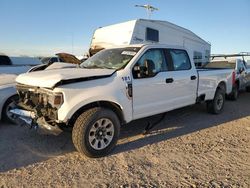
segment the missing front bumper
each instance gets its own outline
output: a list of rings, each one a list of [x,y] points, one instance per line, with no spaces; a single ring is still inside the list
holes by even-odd
[[[39,134],[55,135],[59,135],[61,132],[62,134],[62,129],[57,125],[52,125],[47,122],[44,117],[36,118],[35,113],[30,111],[25,110],[16,108],[9,111],[13,114],[13,115],[15,122],[20,125],[23,125],[32,129],[32,128],[37,130]]]

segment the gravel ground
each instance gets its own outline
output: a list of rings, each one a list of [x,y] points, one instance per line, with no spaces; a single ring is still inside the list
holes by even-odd
[[[70,133],[64,133],[57,137],[53,136],[39,135],[35,132],[18,126],[1,123],[0,130],[0,187],[118,187],[246,187],[250,187],[250,93],[242,93],[238,102],[227,101],[223,114],[219,115],[213,115],[206,113],[205,105],[196,105],[167,113],[162,121],[147,135],[141,135],[147,121],[157,121],[161,116],[153,117],[136,121],[123,128],[119,144],[111,155],[100,159],[90,159],[81,155],[76,152],[72,143]]]

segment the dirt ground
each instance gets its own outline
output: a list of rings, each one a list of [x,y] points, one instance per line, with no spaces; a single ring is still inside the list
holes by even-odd
[[[92,159],[82,156],[76,152],[72,143],[70,133],[64,133],[58,137],[52,136],[39,135],[35,132],[22,127],[0,123],[0,187],[113,187],[250,187],[250,93],[242,93],[238,102],[227,101],[223,115],[213,115],[206,113],[205,105],[196,105],[167,113],[163,121],[156,126],[151,133],[145,136],[141,134],[148,121],[154,122],[161,117],[157,116],[136,121],[123,128],[119,144],[111,155],[100,159]]]

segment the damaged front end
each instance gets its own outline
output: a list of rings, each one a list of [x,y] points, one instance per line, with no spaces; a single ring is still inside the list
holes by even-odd
[[[63,93],[55,93],[48,89],[41,88],[23,85],[21,84],[17,84],[17,91],[19,95],[19,101],[16,108],[11,110],[11,112],[16,120],[16,123],[24,125],[28,125],[31,128],[37,129],[40,133],[47,134],[59,135],[62,131],[61,126],[63,125],[58,122],[57,112],[59,108],[63,103]]]

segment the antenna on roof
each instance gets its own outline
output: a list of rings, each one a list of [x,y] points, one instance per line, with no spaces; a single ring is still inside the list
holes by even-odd
[[[156,10],[160,10],[159,9],[152,6],[148,4],[144,5],[135,5],[135,7],[138,7],[145,8],[147,12],[148,19],[152,18],[151,17],[152,12]]]

